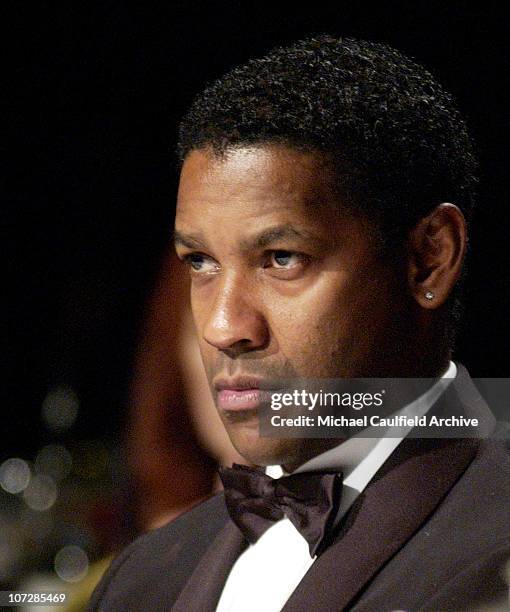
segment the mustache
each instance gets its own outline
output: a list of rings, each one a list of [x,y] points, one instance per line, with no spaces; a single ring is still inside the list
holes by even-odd
[[[256,368],[244,366],[248,364],[236,363],[226,363],[206,366],[206,373],[210,386],[213,380],[220,378],[225,378],[232,379],[237,377],[254,378],[261,380],[261,388],[270,388],[272,384],[276,384],[280,381],[299,378],[298,374],[290,363],[266,364],[262,367],[262,363],[258,362]]]

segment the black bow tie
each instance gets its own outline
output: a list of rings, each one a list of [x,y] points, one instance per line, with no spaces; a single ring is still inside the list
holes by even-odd
[[[275,480],[258,469],[236,464],[231,468],[221,467],[218,471],[224,486],[226,506],[231,517],[250,543],[254,543],[271,525],[287,516],[308,543],[311,557],[322,551],[329,540],[340,503],[342,487],[342,474],[330,471],[295,473]]]

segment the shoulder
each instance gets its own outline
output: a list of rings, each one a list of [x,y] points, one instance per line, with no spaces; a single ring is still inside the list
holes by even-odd
[[[510,558],[510,464],[510,452],[506,441],[492,439],[482,441],[476,457],[439,509],[437,519],[430,522],[428,535],[433,537],[435,530],[437,538],[433,538],[436,545],[437,565],[444,565],[441,578],[437,576],[437,590],[424,609],[429,610],[461,610],[501,604],[508,597],[508,586],[505,576]]]
[[[130,609],[130,602],[139,601],[142,593],[146,593],[148,597],[153,596],[160,601],[171,602],[178,594],[213,538],[229,520],[224,501],[223,493],[219,493],[180,516],[166,525],[142,535],[120,553],[114,560],[93,593],[88,610],[123,610]]]
[[[510,451],[506,441],[492,438],[480,441],[476,456],[450,492],[439,509],[438,517],[455,521],[456,533],[469,537],[471,546],[478,541],[480,547],[501,544],[501,538],[510,539],[510,516],[508,509],[510,502]],[[484,524],[491,526],[486,530],[480,527]]]
[[[430,603],[435,610],[465,609],[492,602],[504,596],[508,589],[504,577],[504,569],[510,558],[510,515],[508,511],[510,504],[510,452],[504,441],[495,439],[481,440],[476,456],[442,503],[435,514],[416,537],[418,548],[414,550],[428,561],[422,572],[435,586],[436,591]]]
[[[435,611],[466,610],[493,603],[504,597],[508,590],[504,577],[504,569],[510,558],[510,453],[504,441],[495,439],[480,440],[474,458],[430,516],[382,570],[372,583],[360,602],[359,609],[382,609],[389,601],[397,609],[415,609]]]
[[[498,427],[497,432],[498,436],[481,440],[479,446],[477,454],[463,476],[469,480],[482,480],[486,483],[484,488],[491,487],[495,487],[494,492],[504,494],[510,494],[510,439],[506,439],[506,432]],[[503,433],[502,438],[498,434]]]

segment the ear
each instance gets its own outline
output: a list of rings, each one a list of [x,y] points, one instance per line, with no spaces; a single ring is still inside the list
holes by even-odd
[[[467,247],[467,226],[464,216],[458,207],[449,203],[441,203],[428,216],[420,220],[410,233],[408,239],[408,282],[411,293],[420,306],[427,309],[435,309],[442,305],[447,299],[460,276]]]

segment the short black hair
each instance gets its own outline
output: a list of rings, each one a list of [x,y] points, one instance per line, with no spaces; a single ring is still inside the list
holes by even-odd
[[[384,44],[322,34],[301,40],[287,47],[275,48],[262,58],[254,59],[232,70],[208,86],[195,99],[179,126],[177,157],[181,166],[190,150],[210,147],[219,155],[236,146],[278,143],[323,154],[333,163],[339,187],[355,204],[356,210],[374,220],[390,248],[402,243],[411,228],[441,202],[453,202],[470,222],[476,198],[478,166],[473,141],[452,97],[425,68],[400,52]],[[460,304],[458,287],[448,309],[456,322],[460,316]],[[453,327],[448,340],[453,344]]]

